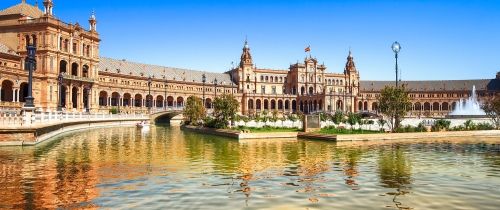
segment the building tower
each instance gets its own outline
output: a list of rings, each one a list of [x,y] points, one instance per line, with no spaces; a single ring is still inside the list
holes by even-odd
[[[44,6],[44,15],[48,16],[52,16],[53,14],[53,5],[54,7],[52,0],[44,0],[43,4]]]
[[[252,81],[254,80],[253,63],[252,57],[250,51],[250,50],[247,39],[245,42],[244,46],[242,50],[243,51],[240,59],[239,72],[239,85],[241,90],[245,93],[253,92],[250,90],[255,90],[256,87],[252,87],[253,85]]]
[[[347,96],[345,100],[346,104],[344,104],[345,108],[350,111],[352,112],[356,110],[354,106],[355,104],[356,99],[355,99],[358,94],[359,90],[359,75],[355,65],[354,58],[353,58],[351,50],[349,50],[349,54],[347,58],[347,60],[344,71],[345,79],[345,86],[344,91]]]
[[[96,29],[97,20],[96,19],[95,12],[93,11],[89,19],[90,28],[89,31],[94,32],[98,31]]]

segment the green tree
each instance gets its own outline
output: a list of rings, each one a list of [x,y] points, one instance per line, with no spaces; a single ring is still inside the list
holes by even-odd
[[[215,123],[215,127],[218,128],[227,128],[230,121],[234,121],[236,115],[239,108],[239,103],[235,98],[234,96],[225,94],[220,97],[216,98],[214,101],[214,112],[213,112]]]
[[[391,127],[392,132],[395,132],[396,129],[399,128],[403,117],[405,116],[407,112],[409,107],[411,107],[411,103],[409,98],[408,93],[404,85],[400,86],[402,87],[398,87],[388,86],[384,87],[381,92],[377,99],[378,99],[379,107],[381,113],[387,117],[391,121],[389,123]]]
[[[492,120],[495,125],[496,129],[499,129],[500,127],[500,96],[496,96],[487,100],[483,103],[482,108],[485,112],[488,117],[492,119]]]
[[[186,123],[186,124],[197,125],[206,117],[206,111],[204,106],[203,105],[202,99],[196,96],[191,96],[187,98],[186,105],[184,109],[184,115]]]

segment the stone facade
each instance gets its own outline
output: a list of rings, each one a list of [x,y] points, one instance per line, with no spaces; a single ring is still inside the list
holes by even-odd
[[[341,111],[348,112],[377,112],[377,96],[383,86],[393,84],[387,81],[360,81],[360,75],[355,65],[354,58],[350,51],[342,73],[329,73],[326,66],[310,55],[302,61],[291,65],[286,69],[276,70],[255,67],[247,40],[243,46],[240,63],[236,68],[224,73],[214,73],[144,64],[122,60],[100,57],[99,52],[100,39],[97,30],[97,21],[94,14],[90,15],[88,31],[78,24],[67,24],[53,16],[53,0],[44,0],[44,11],[23,1],[21,3],[0,11],[0,111],[19,111],[23,105],[27,90],[27,72],[23,69],[27,43],[35,44],[37,48],[37,67],[34,77],[33,93],[36,107],[43,110],[54,110],[60,105],[67,111],[107,112],[113,107],[122,112],[145,112],[149,109],[182,108],[187,97],[194,95],[202,97],[207,107],[211,108],[214,98],[222,94],[233,94],[241,102],[240,111],[244,114],[254,114],[265,111],[270,112],[277,111],[284,114],[300,111],[304,113]],[[459,99],[467,98],[471,92],[472,86],[476,86],[480,96],[484,97],[500,93],[500,79],[498,73],[495,79],[448,81],[402,81],[409,87],[412,100],[411,117],[432,116],[444,116],[451,111]],[[60,74],[63,81],[57,80]]]

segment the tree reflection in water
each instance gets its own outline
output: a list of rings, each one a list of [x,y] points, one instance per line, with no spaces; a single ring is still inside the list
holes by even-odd
[[[401,145],[397,144],[391,144],[389,149],[387,148],[381,147],[379,151],[379,161],[378,161],[380,181],[383,187],[396,189],[396,192],[390,192],[386,194],[390,195],[394,195],[393,200],[392,200],[397,208],[402,209],[410,209],[410,207],[404,206],[401,202],[397,201],[397,196],[408,194],[411,187],[412,178],[411,177],[411,166],[410,161],[404,151]]]

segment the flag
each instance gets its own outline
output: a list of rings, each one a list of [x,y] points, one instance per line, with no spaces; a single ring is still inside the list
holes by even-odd
[[[310,52],[310,46],[309,46],[305,48],[305,52]]]

